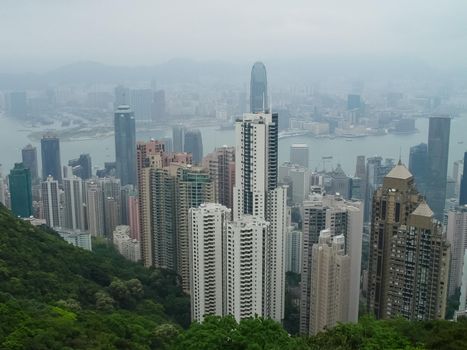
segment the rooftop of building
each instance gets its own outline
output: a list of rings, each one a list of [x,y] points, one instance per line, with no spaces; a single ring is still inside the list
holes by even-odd
[[[386,177],[391,178],[400,179],[404,180],[412,178],[413,176],[410,172],[405,165],[403,165],[400,160],[399,162],[386,176]]]
[[[412,213],[412,215],[414,215],[426,217],[430,217],[430,218],[434,216],[434,214],[433,212],[425,201],[424,201],[419,204],[419,205]]]

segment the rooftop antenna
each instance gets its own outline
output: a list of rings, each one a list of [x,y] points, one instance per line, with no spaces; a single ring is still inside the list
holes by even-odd
[[[401,145],[400,147],[399,154],[399,158],[398,165],[401,165],[402,164],[401,159]]]

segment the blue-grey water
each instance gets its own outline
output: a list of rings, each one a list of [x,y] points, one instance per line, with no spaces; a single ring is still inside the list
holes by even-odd
[[[329,139],[320,139],[304,136],[281,139],[279,143],[279,162],[288,161],[290,145],[294,143],[307,143],[310,148],[310,169],[323,169],[322,156],[333,156],[332,160],[326,162],[325,166],[328,170],[340,163],[347,174],[353,175],[355,171],[355,161],[357,155],[373,156],[379,155],[385,158],[393,158],[398,159],[400,154],[403,162],[408,163],[409,147],[422,142],[427,142],[428,119],[416,119],[416,126],[419,132],[411,135],[398,135],[392,134],[353,139],[349,141],[343,138]],[[24,126],[16,121],[0,116],[0,162],[3,166],[3,173],[7,174],[15,162],[21,161],[21,148],[31,142],[28,138],[29,130],[25,130]],[[104,162],[114,160],[114,138],[112,136],[97,139],[78,141],[61,142],[61,151],[62,165],[67,164],[68,160],[76,157],[81,153],[87,153],[91,154],[94,167],[102,167]],[[463,158],[463,154],[467,149],[467,116],[452,119],[451,129],[450,148],[449,175],[451,174],[452,162]],[[201,128],[205,155],[219,145],[234,145],[234,130],[219,130],[214,127]],[[151,138],[170,137],[170,131],[156,133],[144,132],[138,132],[137,140],[147,140]],[[38,148],[39,163],[40,165],[40,143],[32,142]]]

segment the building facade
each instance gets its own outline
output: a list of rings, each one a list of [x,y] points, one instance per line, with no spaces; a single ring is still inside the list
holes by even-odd
[[[191,310],[192,320],[202,322],[205,315],[218,315],[223,316],[226,310],[225,285],[226,272],[228,268],[225,263],[227,243],[226,240],[228,226],[231,214],[231,210],[226,207],[219,204],[206,203],[208,204],[202,204],[197,208],[190,208],[190,224],[189,228],[190,236],[190,284]]]
[[[11,209],[14,215],[23,218],[27,218],[33,215],[32,202],[32,192],[31,177],[30,170],[21,163],[15,163],[14,168],[10,171],[9,178],[9,183],[10,199]]]
[[[59,193],[60,191],[58,181],[53,179],[50,175],[45,182],[44,180],[41,184],[41,189],[43,208],[43,215],[45,219],[48,226],[53,228],[61,226],[60,217],[60,197]]]
[[[400,316],[412,320],[444,319],[448,286],[449,264],[449,247],[443,237],[441,225],[434,218],[434,214],[416,189],[413,176],[406,167],[399,163],[386,176],[382,187],[376,191],[373,199],[372,222],[371,226],[368,289],[368,309],[378,320]]]
[[[59,139],[51,135],[48,134],[43,136],[41,140],[41,147],[42,169],[42,177],[45,181],[49,175],[51,176],[60,183],[62,182],[62,173],[60,153],[60,146]]]
[[[135,119],[133,111],[127,106],[119,106],[114,115],[115,138],[116,172],[117,176],[121,181],[122,185],[133,184],[131,185],[136,185],[136,142]]]

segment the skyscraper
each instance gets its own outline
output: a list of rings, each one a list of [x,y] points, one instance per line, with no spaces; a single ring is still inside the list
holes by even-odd
[[[422,194],[426,194],[427,190],[426,186],[429,173],[428,154],[428,145],[424,143],[419,144],[410,148],[409,163],[409,170],[414,177],[416,186],[418,191]]]
[[[201,322],[206,314],[224,316],[225,290],[224,282],[226,267],[224,262],[225,256],[225,239],[227,235],[227,229],[231,214],[229,209],[219,204],[208,203],[202,204],[197,208],[191,208],[189,215],[190,251],[189,255],[190,261],[190,280],[191,312],[192,319]]]
[[[467,204],[467,152],[464,153],[463,169],[463,173],[461,181],[460,189],[459,204],[460,205],[462,206]]]
[[[290,148],[290,162],[293,164],[297,164],[302,166],[305,168],[309,168],[309,148],[307,144],[292,144]]]
[[[312,313],[318,310],[312,306],[312,301],[315,296],[315,292],[313,284],[314,263],[313,250],[314,245],[319,243],[319,237],[322,230],[329,229],[332,237],[342,235],[344,238],[344,255],[348,255],[350,260],[350,274],[352,278],[347,288],[345,303],[347,310],[343,319],[337,319],[342,322],[356,322],[358,318],[358,311],[360,286],[359,279],[361,268],[361,254],[363,227],[363,206],[361,202],[344,200],[339,196],[312,194],[309,200],[304,201],[303,206],[302,271],[300,313],[300,334],[311,334],[322,326],[313,323]],[[333,312],[330,308],[329,312]]]
[[[44,180],[41,184],[42,199],[44,216],[47,225],[52,228],[61,226],[60,217],[60,201],[59,186],[58,181],[54,180],[50,175],[45,182]]]
[[[11,199],[11,209],[14,215],[25,218],[31,217],[33,213],[32,206],[32,198],[31,179],[30,170],[24,167],[23,163],[15,163],[14,168],[10,171],[9,178],[9,187]]]
[[[376,156],[374,157],[367,158],[367,163],[365,185],[366,186],[365,191],[365,209],[364,218],[365,222],[370,220],[371,216],[372,204],[371,206],[373,195],[375,190],[380,187],[383,183],[384,176],[394,167],[394,163],[392,159],[386,159],[384,163],[382,161],[382,157]]]
[[[95,237],[100,237],[104,236],[105,232],[104,213],[104,203],[103,192],[99,182],[92,180],[88,180],[86,183],[86,189],[87,217],[88,229],[90,234]]]
[[[256,62],[253,66],[251,71],[250,90],[250,113],[269,112],[268,96],[267,85],[267,77],[265,65],[261,62]]]
[[[291,230],[287,233],[286,254],[286,272],[290,271],[296,273],[301,273],[302,253],[302,231],[298,230]]]
[[[356,164],[356,168],[355,177],[359,178],[363,180],[364,180],[366,175],[365,157],[364,155],[360,155],[358,156],[357,157]]]
[[[310,307],[310,328],[309,333],[314,336],[319,332],[333,327],[339,322],[346,322],[349,318],[348,299],[351,278],[350,269],[350,259],[349,255],[345,253],[345,239],[344,235],[339,235],[332,237],[330,230],[322,230],[317,243],[312,246],[311,284]]]
[[[235,132],[236,134],[236,161],[234,199],[235,199],[234,210],[234,217],[238,218],[243,214],[249,214],[264,218],[265,214],[266,193],[277,188],[278,180],[278,131],[277,126],[278,114],[245,114],[241,120],[237,120]]]
[[[213,153],[208,154],[203,160],[203,167],[208,170],[215,187],[215,201],[229,208],[233,208],[233,189],[235,182],[235,147],[224,146],[215,149]]]
[[[400,316],[412,320],[444,319],[447,295],[449,268],[449,247],[443,237],[442,227],[434,218],[433,213],[415,187],[414,178],[407,168],[399,162],[386,176],[382,187],[376,191],[372,201],[373,210],[371,227],[368,290],[368,310],[378,319],[382,319]]]
[[[37,182],[39,178],[38,177],[38,169],[37,152],[36,147],[34,147],[30,144],[29,144],[22,149],[22,161],[24,166],[30,170],[31,174],[31,179],[33,183]]]
[[[115,135],[116,170],[117,176],[121,181],[122,186],[123,185],[131,184],[136,186],[136,141],[135,120],[134,115],[128,106],[119,106],[114,115]]]
[[[184,152],[191,153],[192,155],[193,164],[200,165],[203,157],[203,148],[202,135],[199,129],[190,130],[185,133],[184,146]]]
[[[446,238],[450,245],[450,258],[451,258],[448,296],[454,295],[457,289],[461,286],[464,257],[464,252],[467,247],[467,207],[463,206],[460,206],[456,208],[449,210],[447,217]]]
[[[77,177],[71,177],[63,179],[65,198],[65,216],[64,227],[72,230],[76,230],[85,231],[85,215],[84,211],[85,203],[83,183],[81,179]]]
[[[59,139],[49,134],[45,134],[41,140],[41,147],[42,169],[42,174],[43,180],[46,180],[48,176],[51,176],[60,183],[62,182],[62,172],[60,154],[60,146]]]
[[[428,177],[426,197],[428,205],[432,208],[435,216],[438,220],[442,220],[444,211],[446,196],[447,171],[448,167],[449,144],[450,134],[450,125],[451,119],[447,116],[430,117],[429,125],[428,146],[429,173]]]
[[[91,158],[89,154],[82,154],[78,157],[80,158],[69,160],[68,164],[72,169],[72,175],[81,178],[82,180],[86,180],[91,178],[92,176],[92,163]]]
[[[263,288],[266,283],[266,278],[264,268],[264,246],[269,224],[260,218],[256,218],[250,215],[245,215],[240,219],[228,224],[226,243],[227,247],[227,259],[228,273],[226,277],[226,313],[232,315],[238,320],[256,315],[264,315],[265,299],[265,294]]]
[[[263,248],[263,268],[261,272],[263,276],[263,296],[264,304],[262,310],[262,316],[271,318],[278,321],[282,320],[284,315],[285,261],[285,237],[287,230],[288,213],[286,204],[287,196],[286,187],[278,187],[278,114],[271,114],[259,113],[255,114],[245,114],[242,120],[236,120],[236,160],[233,215],[235,221],[241,220],[244,215],[253,215],[259,220],[265,220],[268,224],[268,235]]]
[[[181,125],[176,125],[172,127],[172,128],[173,151],[176,153],[185,151],[184,150],[185,132],[185,128]]]
[[[153,140],[147,143],[139,143],[137,155],[138,172],[139,210],[142,255],[142,259],[145,266],[153,266],[177,271],[182,279],[182,288],[188,293],[190,283],[188,233],[189,218],[188,213],[190,208],[197,207],[202,203],[214,202],[214,187],[208,172],[201,168],[191,166],[191,156],[185,153],[177,154],[168,154],[164,152],[164,144],[158,141]]]

